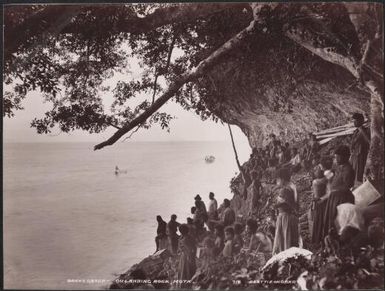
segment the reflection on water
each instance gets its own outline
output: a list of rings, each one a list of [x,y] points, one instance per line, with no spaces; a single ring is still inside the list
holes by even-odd
[[[178,143],[125,143],[97,152],[92,151],[92,144],[82,143],[32,144],[4,144],[4,238],[5,288],[20,289],[87,289],[104,288],[109,284],[67,283],[67,279],[104,279],[109,280],[155,250],[154,236],[156,231],[155,215],[161,214],[167,222],[171,214],[176,213],[179,221],[184,222],[194,201],[193,197],[198,193],[207,201],[208,191],[213,191],[220,203],[224,198],[231,198],[229,183],[237,169],[230,143],[200,142],[183,142]],[[206,164],[203,157],[212,153],[216,158],[214,163]],[[127,174],[115,176],[114,171],[116,164],[122,169],[127,170]],[[248,155],[248,149],[243,149],[244,157]]]

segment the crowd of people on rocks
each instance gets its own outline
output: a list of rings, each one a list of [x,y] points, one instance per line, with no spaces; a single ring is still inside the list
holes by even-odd
[[[332,151],[334,155],[321,155],[321,147],[315,135],[311,134],[300,150],[292,144],[280,141],[274,134],[269,135],[270,140],[266,147],[253,149],[251,159],[240,168],[244,186],[241,194],[245,200],[251,198],[252,203],[260,206],[260,189],[264,183],[275,183],[274,192],[270,196],[275,198],[263,228],[255,218],[250,217],[241,221],[237,219],[237,215],[228,199],[224,199],[223,203],[219,206],[214,193],[208,193],[207,207],[200,194],[195,196],[190,216],[185,223],[178,223],[176,215],[172,215],[168,223],[163,220],[161,216],[157,216],[158,226],[156,239],[156,250],[168,249],[178,259],[177,278],[181,280],[191,280],[197,271],[197,258],[201,261],[200,266],[209,268],[211,262],[217,258],[233,258],[242,253],[251,256],[262,256],[264,262],[274,255],[293,247],[298,247],[302,245],[299,229],[299,199],[295,184],[291,179],[292,175],[301,171],[308,171],[313,178],[311,189],[313,197],[311,207],[313,226],[311,232],[311,239],[315,250],[320,250],[338,256],[342,251],[359,252],[361,247],[367,245],[376,248],[383,247],[384,229],[383,217],[376,217],[366,223],[367,227],[357,224],[359,212],[354,205],[353,187],[362,183],[364,179],[364,168],[370,142],[370,134],[364,126],[364,115],[355,112],[353,118],[356,129],[353,135],[351,145],[340,145]],[[344,205],[346,210],[343,214],[349,216],[344,225],[337,225],[336,221],[340,205]]]

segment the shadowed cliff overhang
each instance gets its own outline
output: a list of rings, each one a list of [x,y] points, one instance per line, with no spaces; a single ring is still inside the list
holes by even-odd
[[[269,133],[284,135],[286,139],[292,139],[299,140],[305,133],[346,123],[352,113],[356,112],[369,113],[370,95],[361,89],[353,75],[336,65],[325,61],[288,39],[275,37],[259,34],[255,39],[232,53],[223,61],[208,73],[208,78],[200,81],[209,91],[210,100],[207,104],[208,108],[223,121],[238,125],[247,136],[251,146],[260,145]]]

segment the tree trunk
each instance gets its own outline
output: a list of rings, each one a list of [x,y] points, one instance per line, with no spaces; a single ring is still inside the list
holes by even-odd
[[[232,132],[230,125],[229,123],[228,126],[230,134],[231,139],[234,152],[237,165],[241,172],[242,172],[242,168],[240,163],[239,160],[237,152],[235,145],[235,144]]]
[[[381,94],[373,82],[367,82],[366,85],[371,91],[371,113],[370,111],[371,119],[371,136],[370,147],[366,164],[365,171],[366,176],[372,183],[379,192],[383,195],[384,193],[384,129],[383,100]]]

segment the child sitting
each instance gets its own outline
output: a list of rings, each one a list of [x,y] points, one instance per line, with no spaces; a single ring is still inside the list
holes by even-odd
[[[219,255],[222,251],[224,246],[224,228],[222,224],[217,224],[214,229],[215,240],[214,242],[215,246],[214,249],[214,253],[215,255]]]
[[[340,244],[339,243],[339,237],[335,228],[331,227],[329,230],[328,234],[324,239],[325,249],[327,254],[328,253],[330,255],[338,255],[339,253]]]
[[[234,228],[234,233],[233,246],[233,250],[235,254],[239,253],[243,246],[243,239],[241,235],[243,231],[243,226],[239,223],[235,223]]]
[[[226,240],[222,253],[224,257],[232,257],[234,252],[233,249],[234,231],[235,230],[231,227],[226,227],[225,232],[225,242]]]

